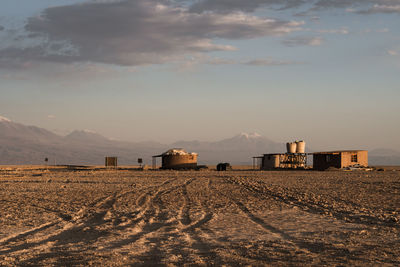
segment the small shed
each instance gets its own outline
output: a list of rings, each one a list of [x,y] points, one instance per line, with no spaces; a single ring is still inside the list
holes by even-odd
[[[282,155],[284,154],[265,154],[262,159],[261,169],[265,170],[272,169],[280,168],[281,164],[280,165],[281,159],[280,161]]]
[[[368,151],[364,150],[345,150],[341,151],[317,152],[312,153],[313,155],[313,168],[317,170],[323,170],[327,169],[331,167],[338,168],[338,169],[343,168],[354,166],[358,166],[367,167],[368,165]]]
[[[117,168],[118,163],[116,162],[118,162],[118,158],[116,157],[105,157],[105,167],[112,167]]]
[[[223,171],[232,170],[232,168],[230,164],[231,163],[218,163],[216,167],[217,171]]]

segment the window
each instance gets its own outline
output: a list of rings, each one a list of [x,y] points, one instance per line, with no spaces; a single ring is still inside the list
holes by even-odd
[[[357,154],[352,154],[351,157],[351,162],[358,162],[358,159]]]

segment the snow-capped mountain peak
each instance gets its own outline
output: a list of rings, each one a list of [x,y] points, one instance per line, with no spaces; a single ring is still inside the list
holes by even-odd
[[[84,133],[91,134],[96,134],[98,133],[92,130],[86,129],[85,129],[81,131]]]
[[[2,116],[0,116],[0,122],[11,122],[11,120],[9,120],[9,119]]]
[[[262,137],[260,134],[256,133],[242,133],[241,132],[240,137],[245,137],[247,139],[252,139]]]

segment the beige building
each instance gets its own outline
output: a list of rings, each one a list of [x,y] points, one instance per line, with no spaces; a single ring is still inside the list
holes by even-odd
[[[313,153],[313,168],[317,170],[324,170],[330,167],[338,168],[342,168],[349,167],[357,165],[365,167],[369,166],[368,165],[368,151],[364,150],[347,150],[343,151],[318,152]]]

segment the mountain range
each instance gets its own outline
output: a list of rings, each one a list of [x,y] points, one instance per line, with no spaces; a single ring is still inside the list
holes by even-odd
[[[285,144],[273,141],[256,133],[252,134],[242,133],[233,137],[214,142],[196,141],[179,141],[172,144],[163,144],[155,142],[126,142],[112,140],[94,132],[86,130],[80,130],[74,131],[66,136],[61,136],[45,129],[34,126],[29,126],[14,122],[0,116],[0,164],[6,165],[19,164],[43,164],[46,157],[51,164],[94,165],[103,165],[105,156],[118,156],[119,165],[135,165],[138,158],[143,158],[145,164],[151,164],[151,156],[160,154],[170,148],[182,148],[189,152],[197,152],[199,156],[199,164],[216,164],[220,162],[229,162],[236,165],[250,165],[252,161],[251,157],[269,153],[280,153],[285,151]],[[370,165],[400,165],[400,152],[387,149],[370,150]]]

